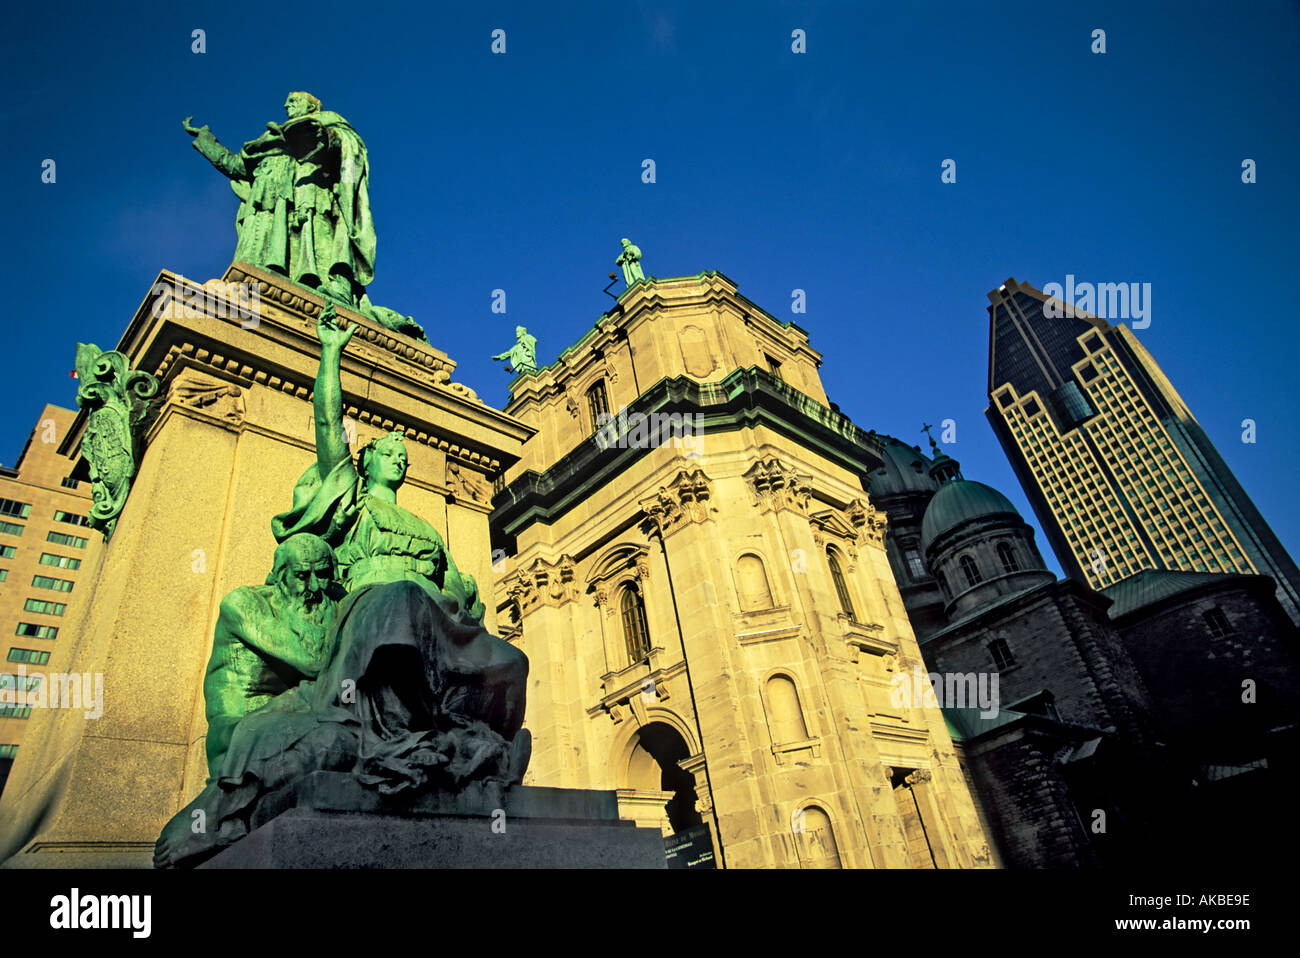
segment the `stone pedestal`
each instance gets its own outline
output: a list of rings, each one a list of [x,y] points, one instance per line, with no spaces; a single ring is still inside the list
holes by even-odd
[[[254,812],[252,833],[198,867],[207,869],[248,868],[494,868],[666,869],[664,843],[659,829],[642,828],[618,818],[617,801],[613,792],[516,786],[503,792],[475,785],[456,795],[431,794],[394,802],[361,787],[349,776],[318,771],[294,787],[266,797]]]
[[[164,823],[200,791],[206,778],[203,679],[220,599],[238,586],[262,584],[272,562],[271,516],[288,508],[294,483],[315,457],[311,397],[321,349],[315,330],[323,299],[275,275],[236,263],[219,282],[202,285],[162,272],[116,346],[135,368],[155,375],[162,382],[162,405],[146,432],[139,472],[94,578],[78,584],[80,613],[65,623],[47,670],[104,675],[103,716],[87,719],[81,710],[35,710],[0,803],[0,860],[8,867],[150,867],[153,843]],[[532,429],[480,401],[471,389],[451,381],[455,362],[432,346],[392,332],[347,309],[338,310],[340,323],[361,326],[341,356],[345,424],[353,451],[374,437],[397,429],[406,435],[410,468],[398,501],[439,529],[460,570],[472,574],[486,592],[492,579],[488,523],[492,482],[501,469],[517,460]],[[230,283],[258,293],[246,317],[229,308]],[[80,413],[59,452],[75,456],[86,425]],[[436,340],[436,317],[421,316]],[[489,608],[485,626],[493,630],[495,609]]]

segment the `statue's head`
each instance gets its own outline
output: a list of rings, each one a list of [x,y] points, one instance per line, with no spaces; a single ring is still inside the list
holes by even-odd
[[[288,538],[277,547],[274,555],[273,568],[266,584],[275,586],[281,598],[289,604],[310,612],[316,611],[322,604],[333,601],[337,574],[337,567],[333,550],[323,539],[311,533],[299,533]]]
[[[293,119],[321,110],[321,101],[312,94],[302,91],[295,91],[288,94],[284,105],[288,118]]]
[[[627,238],[622,238],[621,243],[622,247],[626,248],[631,245],[631,241]]]
[[[379,485],[396,491],[404,480],[407,468],[408,456],[402,432],[395,431],[375,439],[363,447],[358,457],[357,472],[362,478],[365,489]]]
[[[517,339],[522,339],[527,333],[527,329],[523,326],[516,326],[515,332]]]

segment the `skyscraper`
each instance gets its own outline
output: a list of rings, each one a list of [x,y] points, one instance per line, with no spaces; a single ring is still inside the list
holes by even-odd
[[[1053,299],[1037,289],[1010,279],[990,293],[989,406],[985,411],[1064,569],[1100,590],[1143,569],[1262,574],[1274,578],[1279,599],[1293,620],[1300,623],[1300,572],[1159,366],[1130,330]]]

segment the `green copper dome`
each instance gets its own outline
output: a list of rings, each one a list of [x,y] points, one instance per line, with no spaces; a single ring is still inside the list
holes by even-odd
[[[879,435],[883,448],[882,465],[871,474],[868,492],[870,497],[917,493],[925,494],[937,490],[937,483],[930,475],[931,460],[921,452],[918,446],[910,446],[891,436]]]
[[[972,520],[1007,514],[1019,518],[1019,512],[1004,495],[991,487],[980,482],[962,479],[955,479],[942,484],[928,505],[922,521],[922,549],[926,551],[937,538],[960,525]]]

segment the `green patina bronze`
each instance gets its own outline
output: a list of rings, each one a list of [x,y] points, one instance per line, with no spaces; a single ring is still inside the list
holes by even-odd
[[[645,275],[641,266],[642,255],[639,248],[631,243],[628,238],[621,239],[622,251],[616,261],[616,265],[621,266],[626,285],[630,287],[637,282],[645,280]]]
[[[337,580],[337,564],[332,548],[319,537],[304,533],[287,538],[276,550],[272,570],[265,585],[240,587],[223,598],[215,628],[213,646],[203,685],[207,720],[206,754],[211,778],[218,776],[235,728],[245,715],[267,706],[280,695],[295,693],[299,682],[316,679],[332,660],[336,651],[332,629],[343,590]]]
[[[193,138],[193,146],[228,178],[238,199],[236,261],[274,271],[394,330],[427,341],[423,329],[410,317],[371,303],[365,289],[374,278],[377,239],[369,202],[369,167],[365,142],[340,114],[322,110],[319,99],[302,91],[290,93],[285,101],[286,122],[267,124],[267,131],[234,153],[219,143],[206,125],[194,128],[188,116],[182,126]]]
[[[75,368],[79,383],[77,404],[88,414],[80,452],[88,463],[93,502],[89,513],[90,525],[102,533],[106,541],[110,538],[127,499],[143,453],[143,430],[161,388],[153,374],[129,369],[128,357],[117,351],[103,352],[96,345],[77,343]]]
[[[407,453],[400,433],[391,433],[369,442],[353,461],[343,427],[339,357],[358,326],[341,329],[332,302],[323,309],[316,328],[323,347],[314,392],[316,457],[294,487],[292,509],[271,519],[272,532],[279,543],[266,585],[238,588],[222,601],[204,687],[208,723],[207,754],[210,777],[201,794],[166,824],[155,847],[155,864],[162,868],[193,865],[247,834],[258,801],[314,772],[345,773],[369,790],[388,796],[432,790],[456,791],[475,781],[497,790],[519,783],[529,761],[532,737],[522,728],[528,663],[523,653],[483,628],[484,607],[472,576],[460,574],[436,528],[397,503],[397,492],[406,477]]]
[[[536,337],[529,334],[524,326],[516,326],[516,344],[506,352],[490,357],[495,361],[507,360],[508,364],[507,370],[519,374],[537,373],[536,352]]]

